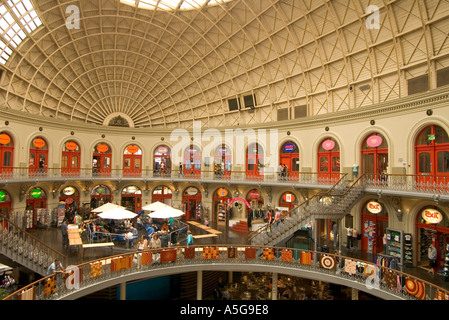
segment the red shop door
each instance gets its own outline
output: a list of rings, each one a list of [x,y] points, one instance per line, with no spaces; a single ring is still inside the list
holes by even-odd
[[[97,176],[110,176],[111,174],[111,154],[94,153],[93,158],[93,174]]]
[[[61,172],[62,176],[79,176],[80,172],[80,152],[67,151],[63,151],[62,153]]]
[[[140,155],[124,155],[123,170],[123,175],[127,177],[140,177],[141,175],[141,162],[142,156]]]
[[[289,154],[281,154],[280,159],[280,163],[286,165],[288,169],[287,172],[287,176],[288,180],[296,180],[299,176],[299,153],[293,153]]]
[[[46,175],[47,171],[48,150],[30,149],[29,162],[29,175],[31,176],[42,175]],[[42,158],[43,162],[43,168],[39,168],[39,164]]]

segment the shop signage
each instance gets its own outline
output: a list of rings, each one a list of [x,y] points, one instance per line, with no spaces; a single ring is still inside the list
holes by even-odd
[[[189,195],[193,195],[192,196],[197,194],[198,193],[198,189],[194,187],[191,187],[187,188],[185,192]]]
[[[222,188],[221,188],[217,190],[217,193],[219,197],[224,197],[228,195],[228,191],[226,189]]]
[[[335,145],[335,142],[329,139],[325,140],[322,144],[322,148],[325,150],[329,151],[333,149]]]
[[[77,149],[78,147],[78,146],[75,142],[71,141],[69,142],[67,142],[65,146],[67,150],[72,151]]]
[[[67,198],[65,201],[66,204],[72,204],[74,200],[72,199],[74,198]]]
[[[422,213],[422,218],[428,223],[433,224],[437,224],[441,222],[443,218],[443,217],[442,213],[437,210],[433,209],[425,209]]]
[[[33,145],[37,148],[43,148],[45,145],[46,144],[44,140],[40,138],[38,138],[33,141]]]
[[[69,196],[74,194],[75,193],[75,189],[72,187],[67,187],[63,189],[63,194]]]
[[[367,141],[367,145],[370,147],[377,147],[382,144],[382,138],[380,136],[376,135],[371,135],[373,136],[368,137]]]
[[[134,145],[131,145],[127,147],[127,151],[132,154],[137,153],[139,151],[139,147],[138,147]]]
[[[9,135],[2,133],[4,134],[0,134],[0,144],[5,145],[9,144],[11,140],[9,136]]]
[[[294,195],[290,193],[286,193],[285,195],[284,193],[283,200],[286,202],[290,203],[294,201],[295,200],[295,196]]]
[[[95,191],[96,191],[97,194],[105,194],[106,192],[106,188],[104,187],[97,187]]]
[[[159,146],[161,147],[158,147],[156,151],[157,153],[164,154],[168,153],[168,148],[164,146]]]
[[[256,190],[251,190],[249,193],[249,197],[253,199],[258,199],[260,196],[260,192]]]
[[[6,193],[4,191],[0,191],[0,202],[3,202],[4,201],[6,197]]]
[[[109,147],[108,146],[104,144],[101,144],[97,146],[97,151],[101,153],[107,152],[109,149]]]
[[[293,152],[296,148],[295,144],[288,142],[290,143],[286,143],[284,146],[284,151],[287,152]]]
[[[373,201],[369,202],[368,202],[367,206],[367,210],[371,213],[376,214],[380,213],[382,211],[382,207],[380,203]]]
[[[42,190],[41,190],[37,188],[35,189],[33,189],[30,193],[31,197],[37,199],[35,198],[39,198],[42,194]]]
[[[135,186],[127,186],[129,187],[125,188],[125,192],[128,193],[133,194],[137,192],[138,188]]]

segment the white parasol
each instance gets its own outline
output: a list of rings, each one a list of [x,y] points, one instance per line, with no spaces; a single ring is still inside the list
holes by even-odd
[[[122,207],[121,208],[117,208],[108,210],[97,215],[103,219],[110,219],[115,220],[130,219],[134,218],[138,215],[133,212],[129,211]]]
[[[157,201],[143,207],[142,208],[143,210],[150,211],[154,211],[168,207],[170,207],[168,205],[158,201]]]
[[[106,203],[101,206],[97,208],[92,210],[92,212],[97,213],[104,212],[113,209],[119,208],[123,208],[125,207],[108,202],[110,203]]]
[[[167,207],[159,209],[149,214],[150,217],[152,218],[161,219],[165,219],[179,217],[185,214],[183,211],[167,206]]]

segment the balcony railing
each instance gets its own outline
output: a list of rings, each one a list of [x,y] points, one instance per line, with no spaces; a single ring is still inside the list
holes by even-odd
[[[294,276],[306,275],[325,281],[337,283],[351,287],[360,288],[385,299],[420,300],[449,300],[449,291],[436,285],[404,272],[350,257],[327,253],[299,249],[240,245],[206,245],[204,246],[183,246],[154,249],[127,253],[94,260],[72,267],[62,274],[47,276],[22,288],[8,296],[3,300],[54,300],[78,298],[88,293],[121,283],[176,273],[189,272],[193,270],[218,270],[235,271],[247,269],[252,270],[257,266],[259,272],[277,272]]]

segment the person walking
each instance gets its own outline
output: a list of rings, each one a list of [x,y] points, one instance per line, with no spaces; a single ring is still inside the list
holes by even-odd
[[[193,245],[193,236],[191,231],[189,229],[187,232],[187,245]]]
[[[334,244],[334,248],[336,249],[338,245],[338,226],[337,222],[334,222],[332,229],[333,230]]]

